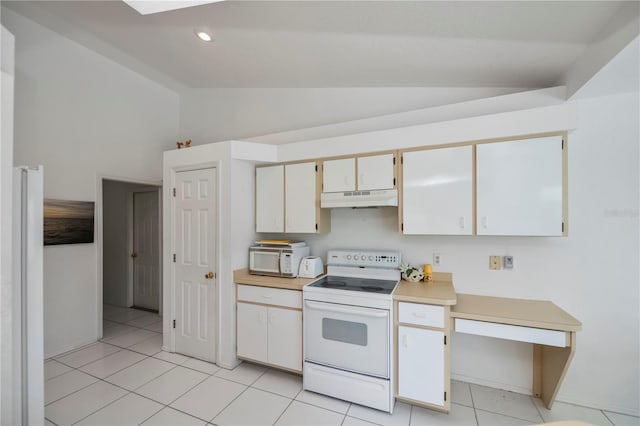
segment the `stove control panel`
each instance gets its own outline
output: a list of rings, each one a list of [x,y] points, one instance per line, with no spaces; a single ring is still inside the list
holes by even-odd
[[[355,266],[387,268],[399,268],[401,261],[401,256],[400,252],[394,251],[380,251],[358,250],[338,250],[329,250],[327,256],[327,264],[337,266]]]

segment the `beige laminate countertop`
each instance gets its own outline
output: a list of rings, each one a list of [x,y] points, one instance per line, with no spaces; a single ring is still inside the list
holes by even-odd
[[[401,280],[393,294],[393,299],[396,301],[409,302],[439,305],[455,305],[457,299],[454,287],[451,281],[433,281],[429,283],[421,282],[417,283]]]
[[[304,286],[323,277],[325,275],[321,275],[315,278],[290,278],[255,275],[249,274],[248,268],[234,270],[234,282],[237,284],[242,284],[276,288],[295,290],[301,291]]]
[[[452,273],[433,272],[433,281],[429,282],[410,282],[401,280],[393,294],[393,300],[399,301],[440,305],[455,305],[457,300],[456,294],[452,282]]]
[[[467,319],[500,323],[547,329],[565,331],[581,331],[582,323],[562,309],[550,301],[505,298],[464,294],[457,294],[457,303],[452,307],[451,314],[453,318]]]

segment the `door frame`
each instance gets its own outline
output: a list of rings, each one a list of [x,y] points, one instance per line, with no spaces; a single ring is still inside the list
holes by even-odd
[[[96,174],[96,192],[95,225],[96,263],[97,286],[96,303],[96,340],[100,340],[103,336],[103,240],[103,181],[107,180],[128,183],[138,185],[157,186],[160,192],[160,196],[159,205],[162,206],[162,187],[163,183],[160,179],[159,181],[103,174]],[[160,261],[160,294],[163,288],[162,264],[162,255]],[[161,254],[163,249],[162,232],[160,232],[159,241]],[[160,225],[162,222],[162,215],[160,218]]]
[[[176,249],[176,237],[175,232],[176,216],[175,211],[176,207],[175,198],[170,194],[176,183],[176,173],[213,168],[216,181],[215,187],[216,191],[215,205],[216,219],[215,227],[216,233],[214,244],[216,251],[214,263],[216,273],[215,286],[215,300],[212,313],[214,322],[213,333],[213,341],[215,345],[213,352],[215,363],[219,358],[219,348],[220,344],[218,340],[220,335],[219,329],[221,325],[220,312],[220,289],[221,225],[220,210],[221,200],[221,161],[211,161],[197,164],[171,167],[169,171],[169,179],[170,183],[166,188],[164,203],[169,207],[163,222],[165,234],[169,236],[169,241],[164,247],[163,255],[169,267],[164,269],[164,283],[168,287],[164,298],[165,310],[168,314],[163,316],[163,330],[169,330],[167,342],[165,333],[162,349],[171,352],[175,352],[175,330],[172,326],[172,321],[176,315],[176,276],[175,265],[170,258]]]
[[[133,187],[128,195],[127,204],[127,243],[129,252],[132,253],[134,249],[134,194],[142,192],[156,192],[158,199],[158,226],[157,230],[158,234],[158,263],[159,267],[158,308],[158,313],[161,317],[163,312],[162,305],[163,300],[162,283],[162,206],[162,186],[158,187],[152,190],[147,186]],[[127,299],[127,304],[133,307],[134,297],[134,260],[130,257],[128,259]]]

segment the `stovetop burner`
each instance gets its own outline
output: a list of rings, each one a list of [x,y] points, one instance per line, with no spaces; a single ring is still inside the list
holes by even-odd
[[[366,278],[334,276],[329,275],[309,285],[311,287],[320,287],[330,289],[337,289],[364,292],[370,292],[382,294],[391,294],[397,283],[397,281]]]

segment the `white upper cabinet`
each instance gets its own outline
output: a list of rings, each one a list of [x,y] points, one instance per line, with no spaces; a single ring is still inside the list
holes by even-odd
[[[285,207],[285,232],[298,233],[315,233],[317,220],[316,167],[316,162],[309,162],[305,163],[291,164],[285,166],[285,192],[286,196]]]
[[[355,175],[356,171],[355,167],[355,158],[348,158],[344,159],[323,161],[323,192],[339,192],[354,191],[356,188],[356,182]]]
[[[478,144],[476,150],[477,194],[477,235],[550,236],[562,236],[564,231],[563,216],[563,142],[561,136],[545,137],[495,143]]]
[[[403,234],[467,235],[471,235],[473,231],[473,185],[472,180],[473,150],[472,146],[454,147],[407,152],[403,153],[402,176],[403,193],[402,201]]]
[[[284,165],[276,165],[278,166],[261,167],[256,169],[256,232],[284,232]]]
[[[330,210],[320,210],[319,195],[319,178],[317,168],[318,162],[309,162],[256,168],[256,232],[281,233],[325,233],[330,231]]]
[[[394,154],[383,154],[385,155],[366,156],[357,158],[357,190],[363,190],[392,189],[395,187],[394,164]]]
[[[334,160],[328,160],[323,162],[323,192],[341,192],[367,190],[392,189],[395,188],[395,169],[394,154],[386,154]]]

